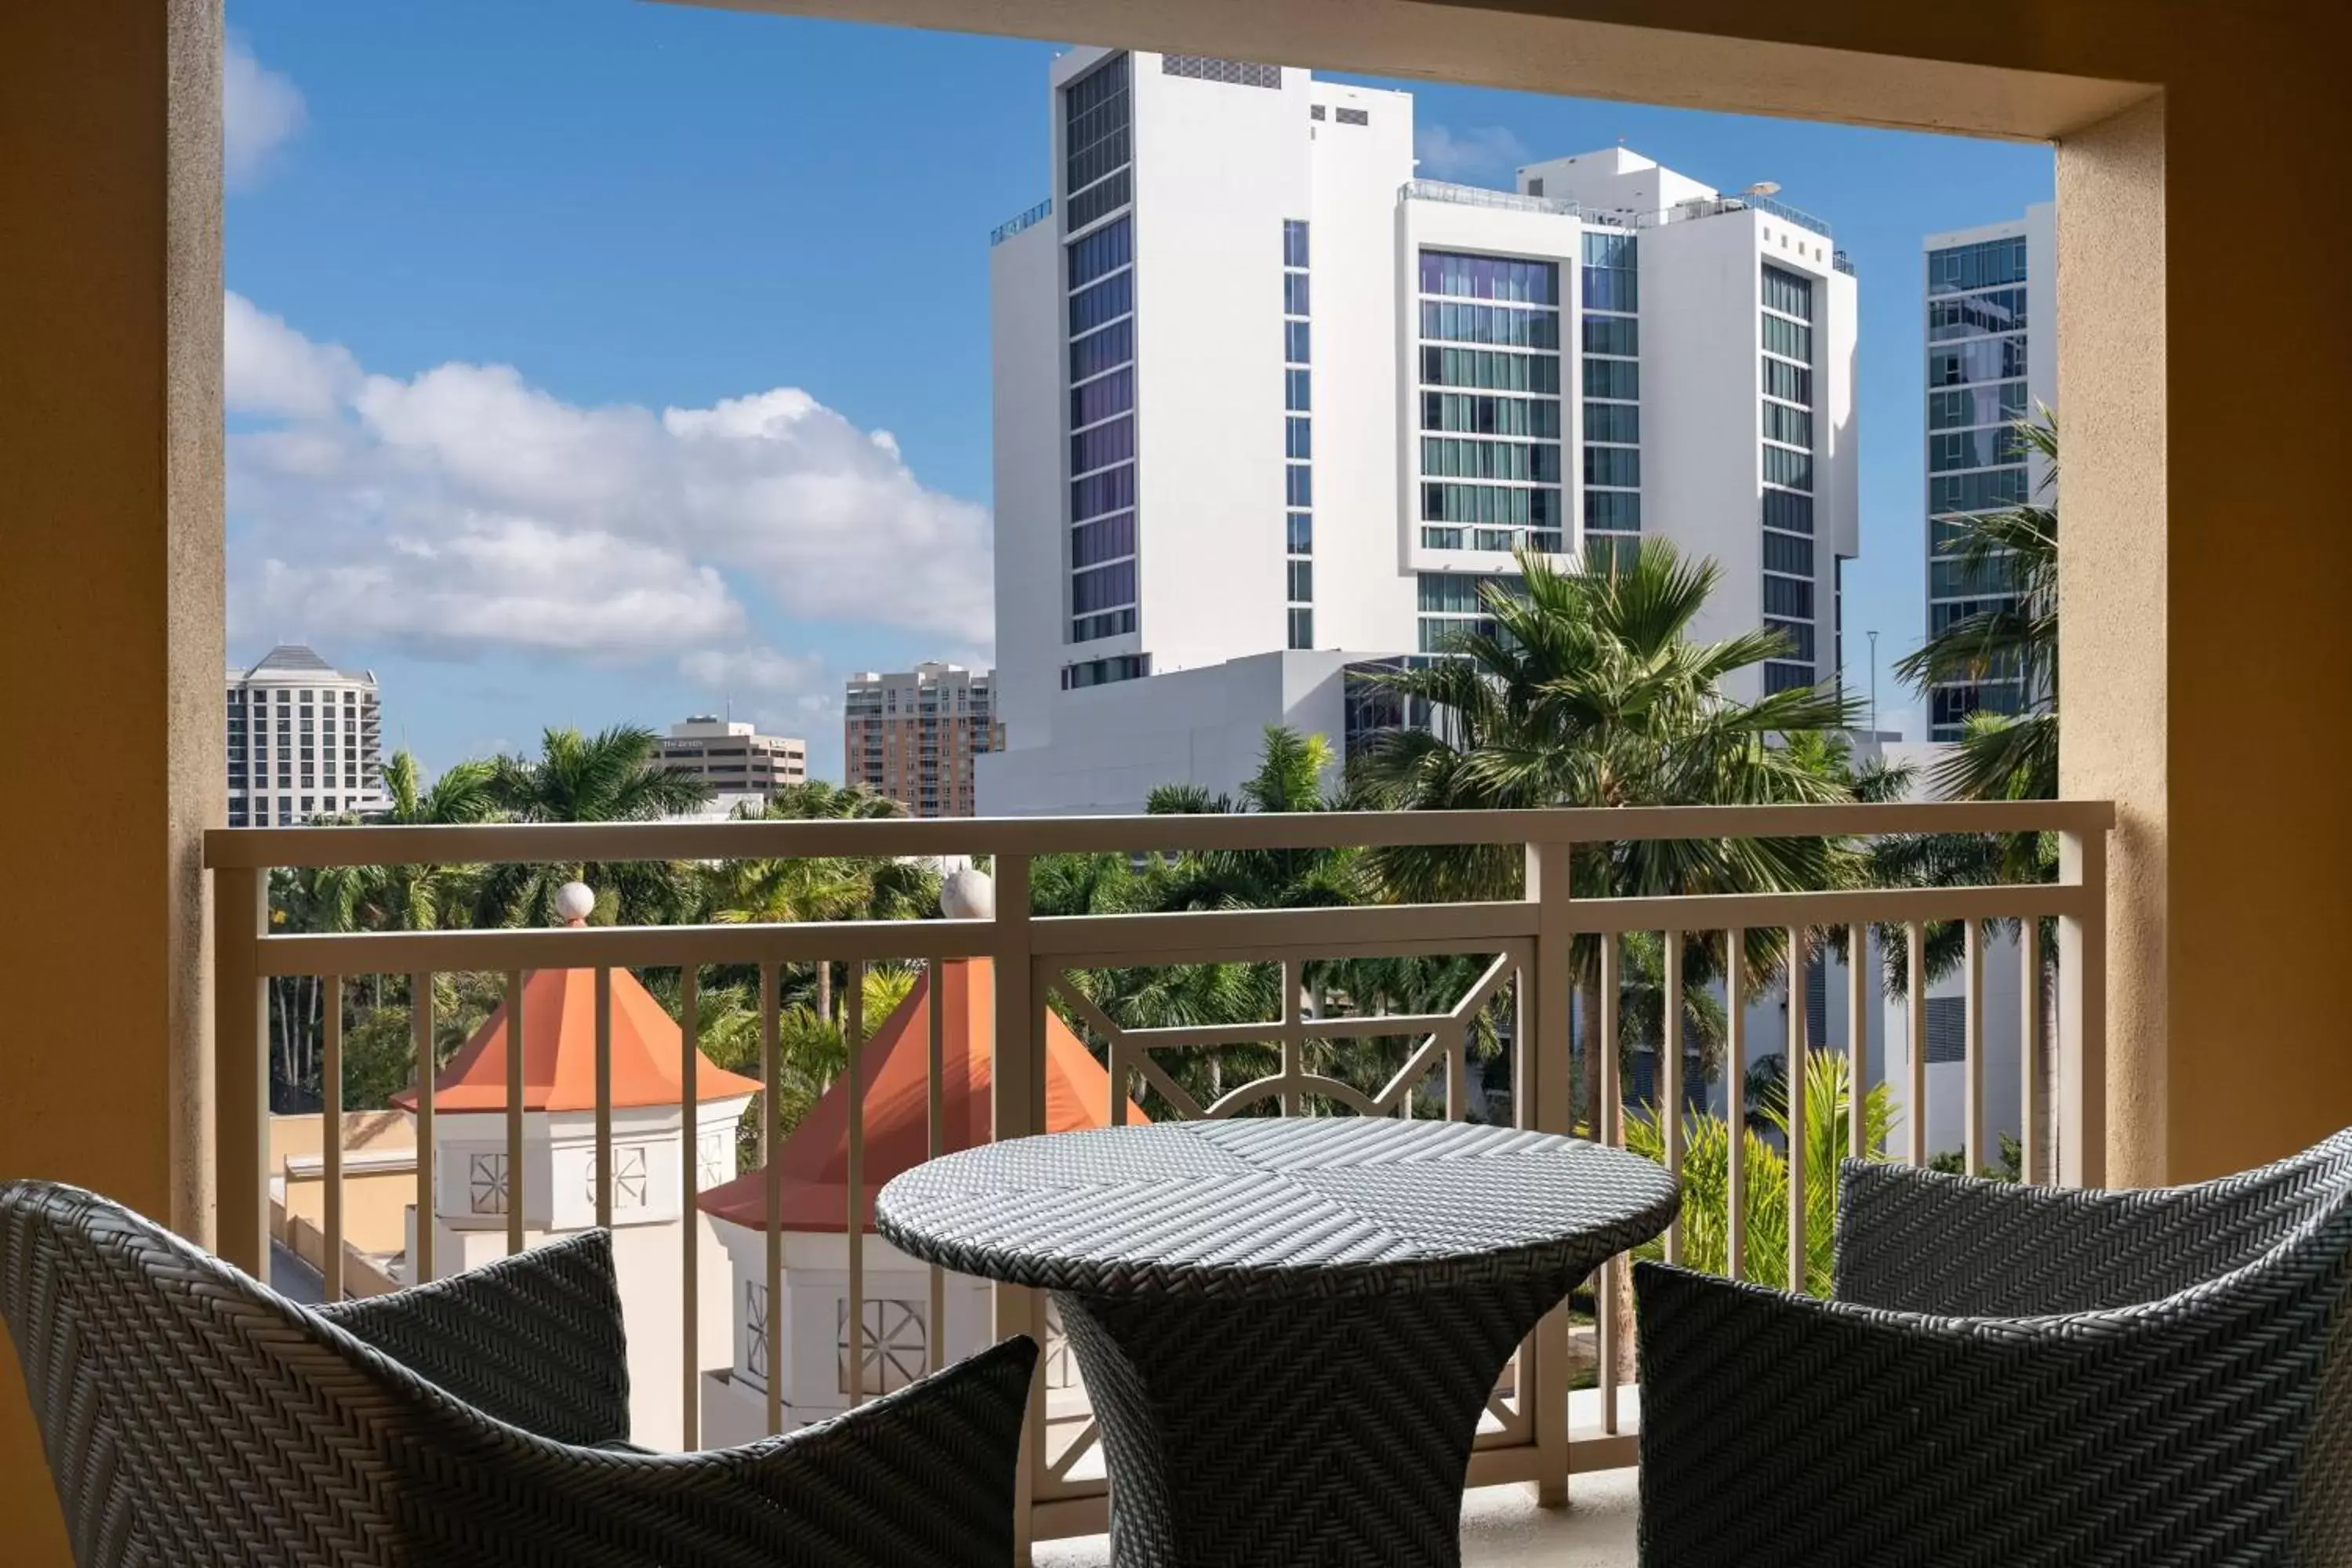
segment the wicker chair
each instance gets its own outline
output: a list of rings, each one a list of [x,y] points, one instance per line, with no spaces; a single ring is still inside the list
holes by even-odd
[[[595,1231],[409,1291],[314,1311],[297,1306],[154,1225],[79,1189],[31,1182],[0,1184],[0,1301],[34,1405],[79,1564],[530,1564],[1001,1568],[1013,1555],[1013,1471],[1036,1347],[1018,1338],[824,1425],[730,1450],[661,1456],[630,1449],[622,1319],[608,1235]]]
[[[2203,1185],[2142,1192],[2057,1191],[1849,1161],[1842,1166],[1833,1300],[1815,1300],[1652,1264],[1636,1266],[1642,1393],[1642,1560],[1647,1568],[2132,1568],[2352,1563],[2352,1131],[2278,1164]]]

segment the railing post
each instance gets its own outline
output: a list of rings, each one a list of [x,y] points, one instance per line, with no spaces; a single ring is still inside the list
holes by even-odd
[[[1522,1102],[1517,1117],[1522,1127],[1559,1134],[1572,1131],[1570,1036],[1574,988],[1571,967],[1570,846],[1565,843],[1531,843],[1526,848],[1524,897],[1535,907],[1537,931],[1530,951],[1529,973],[1522,976],[1515,1086]],[[1535,1495],[1539,1507],[1562,1507],[1568,1502],[1569,1321],[1564,1304],[1546,1314],[1532,1335],[1533,1363],[1526,1382],[1531,1403],[1531,1434],[1538,1451]]]
[[[219,1256],[258,1279],[268,1279],[268,1009],[258,945],[268,923],[268,872],[256,868],[223,867],[212,871],[215,911],[215,1077],[217,1215],[215,1248]]]
[[[992,1137],[998,1141],[1043,1131],[1043,998],[1037,994],[1031,945],[1031,866],[1026,856],[998,855],[993,863],[994,924],[990,946],[994,993],[992,1072]],[[1043,1355],[1032,1384],[1028,1417],[1017,1471],[1014,1516],[1016,1563],[1027,1564],[1035,1535],[1034,1511],[1040,1478],[1045,1474],[1045,1421]],[[1046,1332],[1043,1299],[1030,1289],[999,1283],[992,1288],[995,1337],[1027,1334],[1044,1346]]]
[[[2081,890],[2078,912],[2059,921],[2060,1051],[2058,1179],[2066,1186],[2096,1187],[2105,1181],[2106,1130],[2105,1013],[2106,1009],[2106,838],[2104,829],[2068,830],[2060,835],[2060,883]]]

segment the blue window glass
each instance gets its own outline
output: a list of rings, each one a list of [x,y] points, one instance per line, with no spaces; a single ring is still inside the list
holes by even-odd
[[[1312,458],[1311,420],[1301,416],[1291,416],[1286,420],[1286,455],[1292,459],[1307,459]]]
[[[1588,403],[1584,405],[1585,438],[1590,441],[1637,444],[1640,438],[1639,407],[1632,404]]]
[[[1135,563],[1129,560],[1074,574],[1072,580],[1073,615],[1087,615],[1115,606],[1133,603],[1135,599]]]
[[[1071,437],[1071,470],[1074,475],[1085,473],[1131,458],[1134,455],[1134,425],[1131,416],[1125,416]]]
[[[1134,467],[1129,464],[1076,480],[1071,484],[1073,522],[1080,521],[1115,511],[1132,510],[1135,504]]]
[[[1134,515],[1130,511],[1081,524],[1072,530],[1072,563],[1074,567],[1084,567],[1134,555]]]
[[[1311,406],[1311,373],[1306,369],[1294,368],[1286,371],[1286,408],[1292,411],[1307,411]]]
[[[1809,663],[1815,659],[1815,628],[1811,622],[1768,618],[1764,622],[1766,629],[1782,633],[1792,644],[1795,657]]]
[[[1286,272],[1283,276],[1284,301],[1284,314],[1301,318],[1309,314],[1309,288],[1308,276],[1302,272]]]
[[[1290,464],[1286,468],[1287,503],[1293,507],[1310,507],[1312,503],[1312,468],[1303,464]]]
[[[1132,310],[1132,289],[1133,271],[1124,270],[1084,289],[1072,298],[1070,309],[1070,332],[1075,337]]]
[[[1802,490],[1812,489],[1812,460],[1811,454],[1777,446],[1767,446],[1762,448],[1764,479],[1766,483]]]
[[[1072,342],[1070,348],[1070,373],[1073,382],[1083,381],[1113,367],[1129,363],[1134,358],[1133,320],[1130,316]]]
[[[1286,359],[1292,364],[1306,364],[1310,363],[1309,324],[1305,321],[1285,321]]]
[[[1286,572],[1287,597],[1291,603],[1310,603],[1313,598],[1313,565],[1310,560],[1294,559],[1286,563]]]
[[[1313,613],[1312,608],[1295,606],[1288,609],[1288,646],[1294,649],[1308,649],[1314,647]]]
[[[1301,268],[1309,266],[1308,224],[1301,220],[1285,220],[1283,260],[1285,267]]]
[[[1813,531],[1812,498],[1809,495],[1782,490],[1767,490],[1762,496],[1762,519],[1764,527],[1809,535]]]
[[[1589,359],[1583,363],[1583,391],[1588,397],[1630,400],[1638,398],[1640,390],[1640,364],[1633,360]]]
[[[1640,494],[1631,491],[1586,491],[1584,498],[1587,528],[1593,531],[1621,532],[1639,531],[1641,525]]]
[[[1068,287],[1074,290],[1132,262],[1130,220],[1123,217],[1068,245]]]
[[[1641,483],[1640,450],[1636,447],[1587,447],[1584,452],[1584,479],[1588,485],[1623,488],[1638,488]]]
[[[1813,614],[1813,584],[1808,581],[1768,574],[1763,578],[1763,605],[1766,615],[1810,618]]]
[[[1295,555],[1307,555],[1312,552],[1312,518],[1310,513],[1300,511],[1286,513],[1286,547],[1288,553]]]

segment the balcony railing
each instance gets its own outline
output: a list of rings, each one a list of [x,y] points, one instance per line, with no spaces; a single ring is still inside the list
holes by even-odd
[[[411,1037],[428,1061],[435,975],[503,974],[519,998],[527,971],[595,973],[593,1222],[609,1224],[615,1207],[611,978],[619,970],[677,970],[685,1126],[693,1121],[701,977],[705,966],[748,966],[758,973],[761,1082],[772,1104],[782,1091],[778,1033],[782,967],[823,961],[847,965],[845,1039],[864,1040],[860,979],[867,964],[986,960],[992,966],[992,1136],[1046,1128],[1049,1028],[1074,1028],[1108,1071],[1104,1121],[1125,1121],[1130,1094],[1165,1116],[1318,1113],[1465,1117],[1478,1110],[1467,1048],[1481,1019],[1498,1024],[1510,1071],[1508,1110],[1485,1110],[1528,1130],[1581,1131],[1570,1076],[1570,1006],[1580,986],[1599,998],[1601,1137],[1622,1142],[1627,1098],[1618,1066],[1625,942],[1664,932],[1656,1100],[1686,1104],[1682,937],[1761,932],[1801,977],[1811,953],[1900,950],[1908,1002],[1882,1000],[1875,961],[1850,963],[1844,976],[1847,1028],[1815,1038],[1809,1004],[1787,1008],[1785,1053],[1790,1116],[1802,1118],[1808,1052],[1843,1053],[1852,1083],[1869,1083],[1891,1060],[1906,1038],[1908,1132],[1867,1147],[1866,1117],[1850,1116],[1852,1154],[1926,1160],[1929,1005],[1918,979],[1931,931],[1964,931],[1959,1094],[1968,1162],[1990,1161],[1985,1026],[1996,1007],[2023,1030],[2018,1086],[2025,1181],[2095,1184],[2103,1173],[2105,842],[2114,809],[2104,802],[1066,818],[221,829],[205,837],[215,905],[219,1240],[221,1252],[259,1273],[272,1238],[267,1107],[271,1046],[267,986],[299,976],[320,986],[323,1024],[322,1213],[306,1251],[345,1256],[341,997],[362,976],[409,976]],[[268,895],[274,869],[323,867],[992,856],[993,918],[320,934],[272,926]],[[1428,905],[1039,917],[1031,896],[1041,856],[1426,846],[1502,847],[1525,868],[1521,897]],[[1955,888],[1864,887],[1741,895],[1577,899],[1568,880],[1576,846],[1779,837],[1862,841],[1885,834],[2053,834],[2061,846],[2054,882]],[[1593,1386],[1570,1399],[1572,1339],[1566,1308],[1538,1329],[1496,1391],[1468,1472],[1471,1486],[1531,1480],[1550,1496],[1572,1472],[1631,1465],[1638,1394],[1622,1385],[1608,1264],[1595,1291]],[[947,1281],[879,1302],[867,1291],[887,1248],[861,1222],[870,1195],[861,1144],[869,1113],[850,1073],[847,1177],[832,1267],[844,1279],[836,1348],[826,1311],[827,1365],[866,1368],[893,1312],[918,1313],[928,1293],[930,1328],[901,1372],[944,1357]],[[1247,1024],[1140,1027],[1108,1016],[1076,978],[1085,972],[1230,963],[1279,966],[1278,1015]],[[1066,1377],[1032,1426],[1028,1526],[1038,1539],[1100,1531],[1107,1518],[1097,1438],[1080,1388]],[[510,1013],[502,1116],[481,1118],[499,1198],[468,1240],[515,1250],[561,1197],[589,1220],[577,1184],[553,1191],[553,1166],[527,1161],[521,1029]],[[772,1182],[761,1247],[728,1304],[739,1377],[768,1429],[785,1422],[782,1239]],[[1308,969],[1335,960],[1455,956],[1468,979],[1452,1001],[1402,1014],[1334,1005],[1309,982]],[[650,1285],[697,1326],[707,1306],[695,1201],[715,1172],[695,1135],[649,1175],[640,1152],[616,1173],[635,1193],[672,1182],[687,1217]],[[436,1257],[436,1142],[432,1073],[420,1074],[414,1220],[401,1281],[448,1271]],[[1988,922],[2059,929],[2055,967],[2019,963],[2018,993],[2004,1004],[1985,995]],[[673,1367],[680,1431],[690,1446],[716,1370],[697,1328],[653,1350]],[[1213,1097],[1178,1083],[1186,1055],[1250,1043],[1271,1068]],[[1026,1289],[956,1282],[991,1305],[993,1332],[1048,1336],[1045,1304]],[[1740,1126],[1748,1004],[1732,965],[1724,1047],[1727,1122]],[[1791,1265],[1809,1243],[1803,1192],[1834,1173],[1809,1167],[1801,1125],[1786,1140]],[[1402,1041],[1374,1082],[1350,1083],[1332,1065],[1341,1042]],[[930,1149],[943,1148],[941,1007],[932,1005],[927,1089]],[[1743,1140],[1734,1135],[1726,1226],[1747,1235]],[[1664,1118],[1663,1159],[1679,1173],[1685,1119]],[[1868,1017],[1883,1017],[1888,1063],[1872,1064]],[[850,1405],[872,1373],[842,1374]]]
[[[1575,200],[1539,196],[1439,181],[1416,179],[1406,183],[1399,193],[1403,200],[1425,201],[1555,216],[1580,216],[1582,210]]]
[[[1053,210],[1053,199],[1049,196],[1004,223],[1001,224],[992,230],[990,243],[992,247],[1021,233],[1049,216]]]

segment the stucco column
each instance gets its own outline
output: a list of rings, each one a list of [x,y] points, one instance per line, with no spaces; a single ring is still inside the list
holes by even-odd
[[[0,964],[11,998],[0,1049],[0,1176],[43,1175],[92,1186],[200,1236],[209,1224],[207,1015],[200,988],[206,959],[198,834],[221,819],[224,782],[219,0],[107,0],[107,4],[0,5],[0,523],[7,551],[0,574]],[[0,1557],[41,1567],[68,1561],[57,1509],[12,1351],[0,1363]]]

